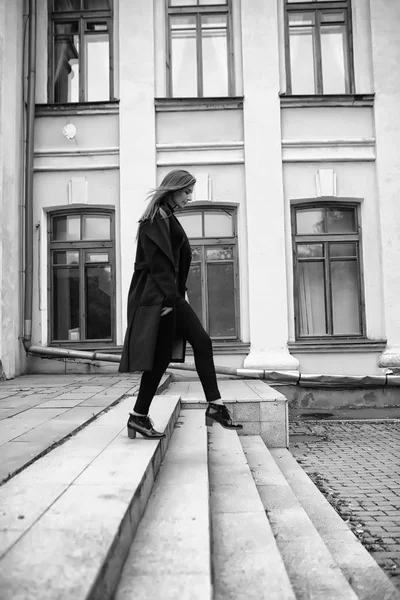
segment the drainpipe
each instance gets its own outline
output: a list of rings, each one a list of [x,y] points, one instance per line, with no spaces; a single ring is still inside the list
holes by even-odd
[[[29,42],[27,98],[26,145],[25,178],[25,274],[23,344],[27,353],[44,358],[96,361],[119,363],[121,356],[117,354],[109,354],[52,347],[34,346],[31,341],[32,331],[33,264],[33,178],[34,144],[35,96],[36,72],[36,19],[37,5],[36,0],[29,0]],[[279,383],[312,387],[328,387],[332,388],[400,386],[400,376],[387,375],[377,376],[357,376],[301,374],[297,372],[273,371],[234,368],[218,366],[215,372],[241,378],[263,379],[272,383]],[[171,364],[171,368],[190,371],[196,371],[195,364]]]
[[[27,98],[26,131],[26,148],[25,171],[25,278],[23,343],[26,351],[31,344],[32,322],[33,271],[33,175],[34,141],[35,98],[36,76],[36,13],[37,11],[36,0],[29,0],[29,37],[28,60]]]

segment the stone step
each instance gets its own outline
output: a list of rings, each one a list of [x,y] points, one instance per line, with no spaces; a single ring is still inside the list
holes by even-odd
[[[281,556],[250,471],[237,433],[215,426],[210,430],[209,441],[210,503],[211,510],[212,552],[214,583],[214,600],[294,600],[295,596]]]
[[[128,398],[71,438],[3,485],[0,490],[0,600],[107,600],[112,597],[124,563],[170,440],[180,409],[179,396],[155,396],[150,413],[156,427],[167,432],[167,437],[161,440],[146,440],[138,436],[135,441],[127,438],[125,423],[133,400]]]
[[[260,437],[255,435],[242,438],[242,445],[263,505],[271,525],[288,574],[298,600],[327,600],[356,600],[356,596],[339,567],[335,562],[307,514],[297,499],[291,488]]]
[[[243,424],[243,429],[238,433],[242,435],[260,435],[268,447],[288,447],[289,443],[288,410],[288,404],[285,396],[261,380],[218,380],[218,385],[223,401],[233,416],[234,420]],[[206,405],[204,394],[200,381],[198,379],[194,381],[181,381],[170,384],[167,393],[180,395],[183,408],[197,409]]]
[[[282,449],[272,449],[271,454],[284,477],[316,528],[335,561],[339,566],[360,600],[400,600],[400,593],[391,582],[384,572],[355,536],[346,524],[314,484],[289,451]]]
[[[206,600],[211,598],[209,505],[209,485],[207,459],[207,430],[205,426],[204,411],[194,410],[182,410],[143,517],[137,531],[116,592],[115,600],[157,600],[161,599],[198,600]]]

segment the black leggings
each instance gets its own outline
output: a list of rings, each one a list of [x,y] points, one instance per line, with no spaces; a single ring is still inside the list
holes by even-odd
[[[175,307],[176,329],[178,334],[182,336],[192,346],[196,368],[207,402],[214,401],[221,398],[218,388],[214,364],[211,340],[191,306],[182,298]],[[147,415],[151,403],[163,374],[171,360],[171,346],[169,338],[164,332],[169,329],[167,319],[172,319],[172,312],[161,318],[154,360],[153,369],[143,373],[136,403],[134,408],[135,412]]]

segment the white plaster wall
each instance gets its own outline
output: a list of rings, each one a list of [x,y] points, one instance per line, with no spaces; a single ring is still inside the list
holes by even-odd
[[[364,352],[360,351],[350,352],[343,351],[339,352],[323,352],[320,351],[311,353],[299,353],[293,352],[293,355],[299,359],[301,367],[299,371],[303,374],[321,374],[344,375],[361,375],[363,376],[382,375],[383,371],[378,365],[379,352]]]
[[[92,115],[57,115],[38,117],[35,122],[34,199],[34,223],[35,227],[34,244],[33,318],[32,339],[34,344],[48,345],[49,341],[48,319],[49,315],[48,296],[49,281],[48,264],[48,213],[53,210],[64,208],[76,208],[78,204],[69,204],[69,184],[72,178],[80,177],[87,180],[87,206],[101,206],[117,208],[119,201],[119,160],[118,153],[119,137],[118,114]],[[62,131],[66,124],[73,124],[76,128],[76,136],[72,139],[65,138]],[[121,303],[119,280],[116,276],[116,294],[117,302]],[[120,263],[119,253],[116,248],[116,270],[118,271]],[[118,230],[116,225],[116,239],[118,242]],[[117,336],[121,336],[121,330],[117,331]]]
[[[281,113],[282,123],[282,140],[331,140],[333,145],[336,140],[361,140],[374,138],[374,130],[373,111],[372,107],[311,107],[309,108],[284,108]]]
[[[126,325],[126,301],[132,275],[135,255],[137,222],[144,209],[144,200],[150,189],[154,188],[156,183],[156,148],[154,100],[155,94],[154,43],[154,20],[153,3],[149,0],[120,0],[119,11],[120,98],[120,167],[121,171],[120,186],[120,207],[119,218],[121,269],[120,276],[122,295],[122,301],[116,312],[121,315],[121,331],[124,332]],[[123,344],[123,333],[117,342]]]
[[[11,0],[0,0],[0,210],[1,215],[0,226],[0,285],[1,289],[0,308],[0,358],[4,375],[10,379],[24,370],[24,353],[18,338],[20,333],[21,315],[20,300],[20,248],[21,242],[20,219],[22,153],[22,55],[23,7],[21,2],[16,3]]]
[[[400,37],[399,33],[400,15],[400,3],[392,0],[372,0],[370,4],[375,92],[375,120],[377,159],[376,165],[378,185],[382,242],[385,322],[388,344],[388,355],[393,354],[393,361],[389,355],[387,365],[400,366],[400,313],[399,308],[400,286],[399,272],[400,256],[400,211],[399,192],[400,170],[400,79],[399,75],[400,53]]]
[[[365,299],[366,333],[368,338],[372,340],[382,340],[385,336],[385,332],[383,311],[382,284],[379,219],[375,180],[374,163],[353,163],[302,163],[284,164],[286,244],[286,257],[287,261],[289,309],[288,313],[289,327],[289,337],[290,341],[295,341],[294,319],[292,242],[291,227],[290,200],[297,199],[316,199],[315,175],[320,168],[333,169],[337,177],[337,201],[341,198],[353,198],[361,201],[362,255]],[[303,367],[304,353],[300,359]],[[330,372],[330,365],[326,365]],[[330,359],[325,357],[327,363]]]

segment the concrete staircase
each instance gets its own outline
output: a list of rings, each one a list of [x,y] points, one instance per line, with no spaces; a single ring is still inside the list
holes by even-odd
[[[229,600],[243,599],[294,600],[323,599],[400,600],[400,594],[309,479],[286,448],[268,448],[260,434],[239,436],[216,425],[207,429],[204,423],[204,411],[182,403],[178,395],[156,396],[152,416],[158,429],[166,429],[167,437],[161,441],[128,440],[124,424],[132,401],[125,400],[60,446],[0,487],[0,600],[126,600],[130,599]]]

